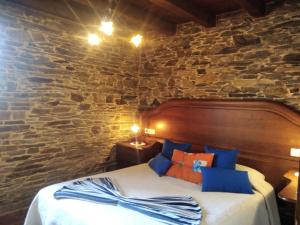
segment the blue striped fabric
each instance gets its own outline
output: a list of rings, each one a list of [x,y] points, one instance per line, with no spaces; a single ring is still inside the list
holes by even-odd
[[[109,177],[105,177],[103,178],[88,178],[83,181],[77,181],[67,186],[62,187],[62,188],[54,193],[54,197],[57,199],[76,199],[108,204],[117,205],[133,210],[152,217],[160,221],[165,224],[196,225],[199,225],[202,217],[202,212],[200,207],[196,201],[191,197],[184,197],[166,196],[151,198],[132,198],[123,196],[117,187]]]

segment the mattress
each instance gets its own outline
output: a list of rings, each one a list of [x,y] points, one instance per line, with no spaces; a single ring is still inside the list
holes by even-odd
[[[159,177],[149,168],[147,164],[140,165],[92,176],[93,177],[110,177],[117,184],[123,195],[133,197],[155,197],[168,195],[173,196],[191,196],[198,202],[202,209],[203,215],[201,225],[280,225],[274,193],[272,186],[262,179],[255,180],[255,193],[251,195],[244,194],[213,192],[202,192],[200,185],[195,184],[174,178],[170,177]],[[33,200],[26,216],[25,225],[126,225],[161,225],[161,223],[146,215],[122,207],[71,199],[56,200],[53,196],[54,192],[72,181],[68,181],[46,187],[40,190]]]

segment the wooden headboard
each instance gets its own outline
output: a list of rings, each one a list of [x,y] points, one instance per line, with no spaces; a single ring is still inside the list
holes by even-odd
[[[282,185],[282,175],[289,170],[294,168],[298,168],[298,159],[290,156],[290,147],[296,147],[300,148],[300,114],[283,104],[267,101],[214,100],[175,99],[165,102],[155,109],[141,113],[141,120],[142,128],[148,128],[155,129],[155,135],[146,135],[146,141],[161,141],[166,138],[174,141],[191,143],[194,152],[201,152],[205,144],[227,149],[236,148],[240,150],[238,163],[249,166],[258,170],[265,174],[267,181],[271,183],[277,191]]]

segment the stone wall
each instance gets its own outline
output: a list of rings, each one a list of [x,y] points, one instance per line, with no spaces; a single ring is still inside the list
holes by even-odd
[[[224,15],[218,19],[216,27],[207,29],[193,23],[179,24],[177,34],[171,37],[157,36],[153,37],[151,42],[143,50],[143,70],[140,80],[140,101],[141,108],[148,108],[156,98],[160,103],[171,98],[242,98],[271,99],[283,102],[300,110],[300,3],[296,1],[288,1],[283,5],[275,8],[270,5],[268,15],[262,18],[253,18],[246,13],[240,12],[229,15]]]
[[[27,206],[38,189],[47,185],[69,179],[99,172],[100,164],[107,158],[114,143],[121,140],[128,139],[130,126],[133,122],[137,107],[137,52],[126,43],[113,39],[97,47],[89,47],[85,39],[86,34],[80,26],[51,16],[0,1],[0,8],[0,216]]]

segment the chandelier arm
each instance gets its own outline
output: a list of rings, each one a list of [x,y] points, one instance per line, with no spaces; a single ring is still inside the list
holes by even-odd
[[[86,27],[80,18],[69,3],[68,0],[64,0],[64,2],[68,8],[71,12],[78,22],[82,27],[84,30],[88,31],[87,27]]]

